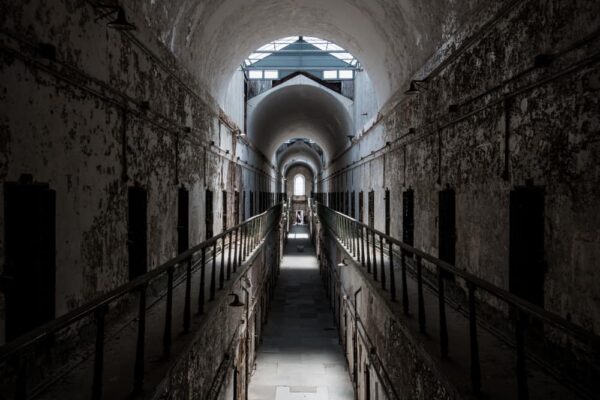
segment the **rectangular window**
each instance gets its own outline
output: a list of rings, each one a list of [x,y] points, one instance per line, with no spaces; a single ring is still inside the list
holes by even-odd
[[[261,70],[250,70],[249,73],[249,78],[252,79],[262,79],[263,77],[263,71]]]
[[[339,73],[339,79],[352,79],[354,78],[353,71],[351,70],[340,70]]]
[[[265,70],[264,73],[264,79],[275,79],[275,80],[279,78],[278,70]]]
[[[338,71],[334,70],[325,70],[327,71],[323,71],[323,75],[324,79],[337,79],[338,77]]]

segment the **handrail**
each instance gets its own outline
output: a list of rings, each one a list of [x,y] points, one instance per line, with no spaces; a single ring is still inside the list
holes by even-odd
[[[445,358],[448,354],[448,332],[446,319],[444,287],[444,272],[453,274],[466,282],[468,298],[469,329],[471,352],[471,382],[473,391],[479,394],[481,381],[477,331],[475,290],[480,289],[494,296],[508,305],[514,312],[516,341],[517,359],[517,377],[520,400],[528,397],[527,378],[525,363],[525,330],[527,318],[532,317],[553,326],[569,336],[596,351],[600,351],[600,337],[565,319],[470,273],[462,270],[425,252],[357,220],[317,202],[316,205],[318,218],[333,232],[337,239],[368,273],[372,273],[374,281],[380,280],[382,288],[390,293],[392,301],[396,302],[396,286],[394,274],[394,262],[400,257],[402,293],[402,302],[404,313],[408,315],[408,296],[406,272],[407,258],[413,258],[416,269],[419,329],[421,333],[426,334],[426,321],[423,290],[422,261],[425,260],[437,267],[437,292],[439,311],[441,356]],[[386,268],[388,272],[389,288],[386,287]],[[400,249],[400,256],[394,250],[394,245]],[[375,236],[379,236],[379,245]],[[383,261],[387,257],[388,265]]]
[[[202,259],[205,263],[206,250],[212,247],[216,248],[218,241],[222,240],[222,248],[224,249],[228,236],[229,257],[225,257],[225,252],[222,253],[222,259],[227,258],[228,280],[230,279],[229,271],[232,266],[234,271],[260,243],[264,237],[278,221],[283,204],[277,204],[265,211],[179,254],[179,255],[129,282],[116,288],[92,301],[35,329],[0,347],[0,362],[4,362],[22,351],[61,330],[93,314],[104,314],[109,304],[126,295],[139,291],[143,294],[148,284],[157,278],[165,274],[169,275],[169,284],[167,298],[167,303],[173,291],[173,284],[172,280],[175,267],[187,265],[188,269],[188,282],[191,278],[191,261],[198,252],[202,252]],[[189,308],[190,289],[186,287],[186,308]],[[220,280],[224,279],[224,259],[221,263]],[[211,291],[216,286],[215,275],[212,274]],[[231,253],[231,247],[235,247],[235,254],[232,260]],[[191,311],[191,307],[186,314],[187,319]],[[213,270],[215,265],[213,260]],[[172,303],[167,307],[172,307]]]

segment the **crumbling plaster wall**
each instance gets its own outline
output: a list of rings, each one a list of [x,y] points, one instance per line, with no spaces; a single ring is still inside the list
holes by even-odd
[[[231,135],[235,126],[219,110],[215,103],[187,72],[178,67],[175,58],[142,26],[130,34],[106,28],[107,20],[93,21],[100,13],[85,2],[62,0],[50,2],[25,1],[3,4],[0,61],[0,182],[16,181],[24,173],[33,174],[34,181],[48,183],[56,193],[56,315],[61,315],[128,280],[127,236],[127,189],[137,184],[148,190],[148,261],[150,270],[174,256],[177,250],[177,189],[181,184],[190,190],[190,241],[192,245],[205,239],[204,209],[205,187],[214,190],[215,234],[221,230],[221,190],[227,190],[233,200],[233,190],[249,190],[258,184],[256,177],[266,175],[262,180],[269,182],[269,168],[265,161]],[[0,343],[4,342],[4,299],[0,295]],[[39,43],[52,44],[56,55],[39,52]],[[0,237],[0,264],[4,264],[3,228]],[[228,200],[229,218],[233,219],[232,200]],[[3,227],[4,208],[0,212],[0,223]],[[0,184],[0,198],[5,196]]]
[[[415,191],[415,246],[434,255],[438,255],[438,192],[448,186],[456,190],[456,265],[508,290],[509,220],[509,195],[515,186],[524,186],[528,180],[545,189],[545,251],[548,268],[545,277],[545,308],[597,333],[600,328],[599,273],[596,267],[600,249],[600,190],[600,112],[600,69],[598,64],[600,3],[593,1],[520,1],[479,31],[467,24],[459,36],[467,38],[465,47],[442,46],[414,77],[419,80],[428,77],[426,85],[418,96],[406,96],[396,106],[383,110],[382,121],[366,133],[326,171],[324,185],[330,190],[376,190],[376,209],[383,209],[383,190],[391,189],[392,235],[402,237],[402,192],[410,188]],[[550,66],[534,68],[534,57],[539,54],[556,54]],[[376,214],[376,227],[383,231],[384,217]],[[457,112],[449,112],[449,105],[458,105]]]

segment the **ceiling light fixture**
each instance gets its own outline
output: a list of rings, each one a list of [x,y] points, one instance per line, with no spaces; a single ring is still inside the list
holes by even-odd
[[[422,80],[412,80],[410,84],[409,89],[404,93],[407,95],[415,95],[420,93],[420,89],[426,90],[426,81]]]

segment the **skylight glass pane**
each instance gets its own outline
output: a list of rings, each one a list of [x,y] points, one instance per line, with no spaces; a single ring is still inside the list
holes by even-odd
[[[262,79],[263,75],[263,71],[261,70],[250,70],[249,73],[249,78],[252,79]]]
[[[333,70],[327,70],[323,72],[324,79],[337,79],[337,72],[339,71]]]
[[[339,78],[342,79],[353,79],[354,75],[352,70],[340,70],[339,73]]]
[[[278,71],[279,70],[265,70],[264,73],[264,78],[267,79],[278,79],[279,76]]]

